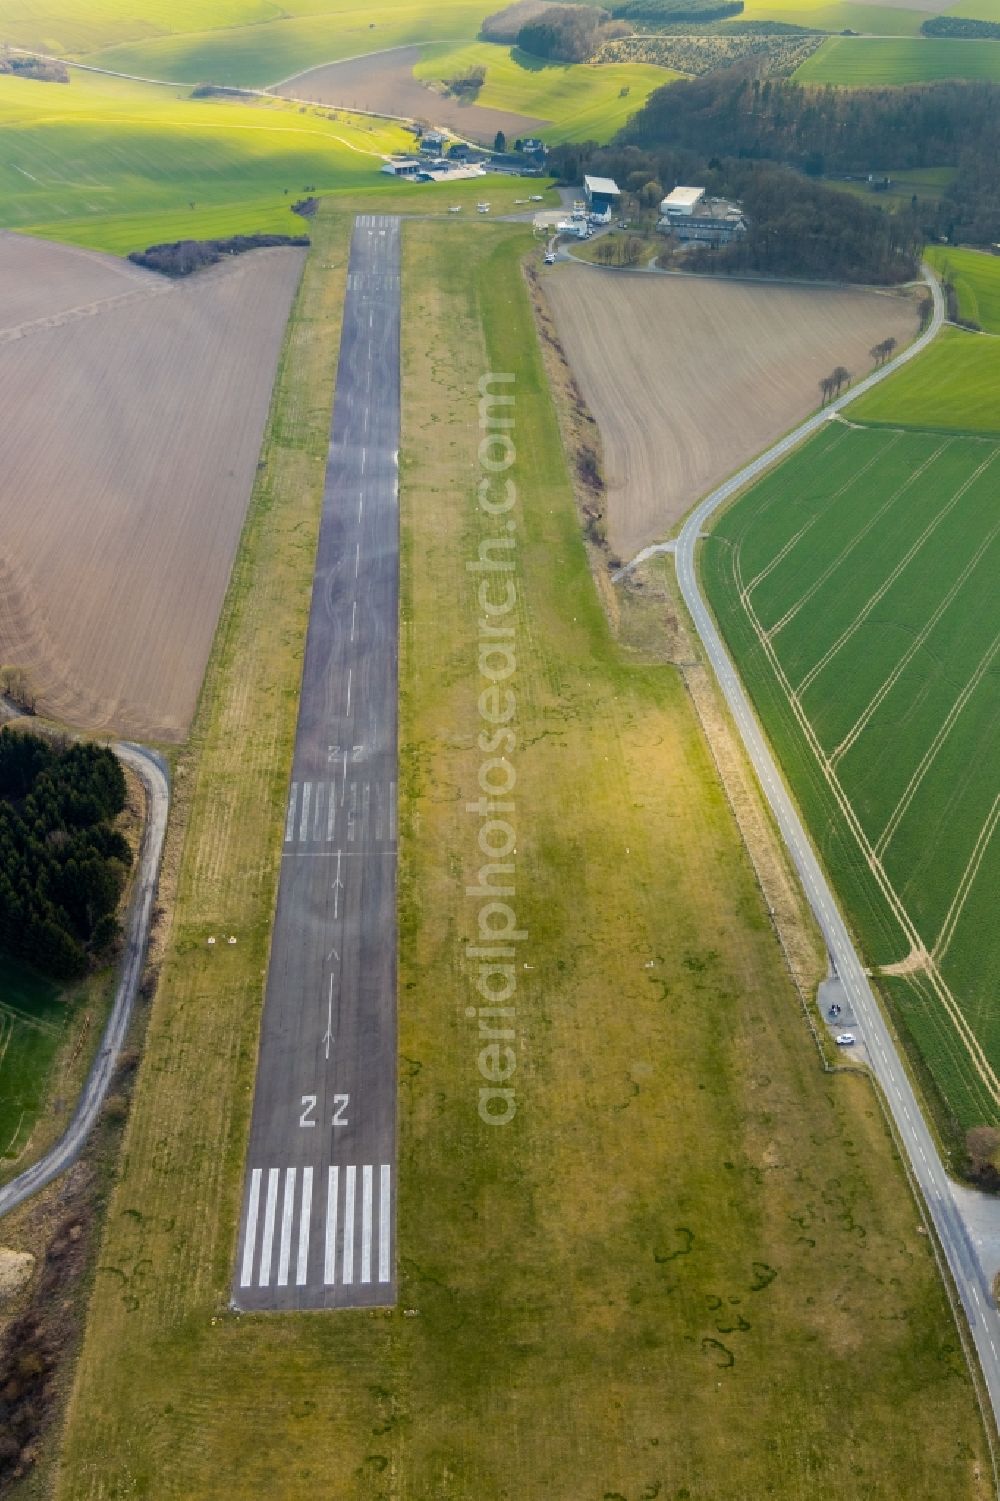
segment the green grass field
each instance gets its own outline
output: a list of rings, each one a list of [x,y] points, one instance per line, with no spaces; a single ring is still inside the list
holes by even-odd
[[[476,43],[460,46],[441,45],[428,48],[414,70],[415,77],[426,80],[450,79],[477,65],[486,68],[486,80],[476,99],[480,105],[547,119],[554,123],[541,134],[549,141],[609,140],[640,107],[652,92],[680,75],[671,70],[637,63],[599,65],[544,64],[514,48],[488,43]]]
[[[190,807],[172,931],[102,1248],[55,1486],[60,1501],[142,1495],[172,1498],[449,1496],[450,1501],[671,1497],[732,1501],[734,1473],[747,1496],[806,1501],[821,1493],[862,1500],[972,1501],[989,1495],[985,1441],[932,1256],[869,1087],[860,1075],[823,1075],[686,690],[673,668],[637,665],[613,642],[593,586],[519,263],[531,236],[519,226],[408,224],[404,244],[401,659],[399,1306],[393,1311],[301,1317],[234,1317],[226,1310],[319,504],[347,236],[346,220],[328,211],[318,224],[281,369],[265,462],[194,734],[177,776]],[[475,503],[479,377],[486,371],[516,371],[518,917],[528,932],[518,984],[518,1116],[503,1130],[482,1126],[464,946],[476,922],[464,889],[480,857],[465,804],[478,782],[477,608],[466,570],[485,525]],[[202,942],[206,925],[224,920],[241,938],[220,972]]]
[[[870,962],[881,967],[910,959],[914,972],[894,980],[896,1011],[960,1125],[1000,1119],[1000,1022],[994,1003],[1000,979],[1000,933],[989,917],[1000,885],[1000,839],[991,838],[1000,806],[994,749],[1000,724],[998,692],[1000,528],[995,502],[1000,475],[1000,446],[980,439],[853,429],[833,423],[728,509],[704,549],[703,568],[710,599]]]
[[[63,1001],[59,987],[8,959],[0,957],[0,1177],[22,1148],[44,1103],[49,1075],[68,1028],[71,1012]]]
[[[889,175],[891,179],[889,188],[876,193],[866,181],[848,182],[825,178],[827,185],[838,191],[846,192],[884,206],[909,208],[914,196],[921,202],[938,202],[955,176],[955,167],[942,166],[894,171],[890,168],[878,169],[876,175]]]
[[[951,281],[955,288],[959,306],[959,316],[977,324],[985,331],[1000,335],[1000,257],[974,250],[932,245],[926,250],[926,258],[939,274]]]
[[[0,76],[0,226],[29,229],[52,238],[75,239],[74,224],[127,217],[135,220],[139,245],[168,232],[176,216],[209,215],[214,225],[299,232],[303,225],[288,210],[309,184],[321,191],[377,185],[381,154],[401,147],[407,139],[395,125],[344,116],[330,121],[323,110],[301,113],[284,103],[247,104],[180,99],[169,91],[138,85],[108,84],[94,75],[75,74],[69,86],[42,85]]]
[[[850,420],[969,433],[1000,433],[1000,337],[946,327],[928,350],[852,404],[847,411]]]
[[[908,36],[917,34],[921,23],[926,17],[926,12],[899,7],[864,3],[860,0],[746,0],[743,17],[752,20],[775,20],[835,33],[848,28],[859,32],[893,36]]]
[[[307,187],[321,193],[350,191],[353,198],[370,197],[373,206],[443,213],[452,202],[471,208],[484,191],[481,182],[421,186],[393,183],[379,174],[382,154],[406,149],[413,138],[392,123],[315,108],[303,109],[277,101],[252,103],[193,100],[150,86],[74,72],[71,86],[41,85],[0,75],[0,227],[22,230],[48,238],[123,254],[161,240],[260,231],[301,233],[306,224],[289,210]],[[521,179],[499,178],[489,184],[494,212],[508,211],[529,190]]]
[[[796,82],[858,87],[908,84],[946,79],[1000,81],[1000,44],[966,39],[927,38],[841,37],[832,37],[801,64],[793,76]]]
[[[445,6],[429,7],[424,0],[405,0],[397,5],[339,7],[322,13],[298,16],[216,32],[201,31],[109,46],[86,57],[86,61],[127,73],[191,83],[207,80],[256,86],[271,85],[309,67],[411,43],[474,40],[485,13],[481,0],[452,0]]]

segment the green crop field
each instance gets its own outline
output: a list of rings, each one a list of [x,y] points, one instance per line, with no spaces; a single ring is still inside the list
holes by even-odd
[[[993,918],[1000,880],[1000,838],[994,837],[1000,809],[995,748],[1000,730],[1000,596],[995,585],[1000,572],[1000,444],[944,434],[857,429],[835,421],[729,508],[705,545],[702,569],[713,606],[871,964],[904,967],[892,980],[896,1010],[955,1120],[963,1126],[1000,1120],[1000,1019],[994,1002],[1000,983],[1000,930]]]
[[[346,116],[331,121],[324,110],[304,112],[278,101],[252,104],[182,99],[170,91],[75,73],[69,86],[46,85],[0,76],[0,225],[58,238],[102,244],[101,223],[124,216],[137,220],[134,239],[125,246],[108,243],[107,249],[133,248],[169,234],[177,216],[188,221],[200,214],[228,232],[255,228],[299,232],[303,226],[288,210],[309,184],[323,190],[377,185],[381,154],[399,148],[407,137],[393,124]],[[74,232],[79,221],[97,226],[94,238]]]
[[[850,420],[969,433],[1000,433],[1000,337],[946,327],[929,349],[849,406]]]
[[[927,248],[926,258],[941,276],[951,281],[955,288],[959,306],[959,316],[977,324],[985,331],[1000,335],[1000,256],[974,250],[939,246]]]
[[[554,124],[541,134],[549,141],[608,140],[638,110],[653,91],[679,76],[676,72],[648,64],[634,63],[600,65],[544,63],[514,48],[488,43],[429,47],[414,70],[415,76],[426,81],[454,78],[479,65],[486,69],[485,83],[477,96],[477,104],[551,120]]]
[[[474,40],[485,12],[481,0],[471,5],[464,0],[437,9],[412,0],[399,6],[357,7],[332,13],[277,20],[261,25],[240,27],[224,32],[201,32],[109,47],[86,57],[86,61],[124,72],[190,83],[206,80],[252,86],[271,85],[312,66],[407,44],[441,40]]]
[[[418,207],[422,213],[444,211],[451,202],[471,206],[482,193],[482,183],[422,185],[391,183],[379,173],[383,154],[406,148],[413,139],[396,124],[317,108],[301,109],[282,101],[236,102],[193,100],[166,89],[75,72],[70,86],[43,85],[0,75],[0,226],[122,254],[158,241],[256,231],[299,233],[307,226],[289,210],[307,187],[321,193],[347,190],[384,207]],[[507,210],[528,190],[519,178],[499,178],[489,184],[495,213]]]
[[[893,36],[908,36],[917,34],[921,23],[926,17],[926,12],[888,5],[868,4],[861,0],[747,0],[743,14],[746,19],[781,21],[821,31],[838,32],[848,28],[859,32]]]
[[[854,87],[897,85],[948,79],[1000,81],[1000,42],[939,38],[837,37],[831,38],[801,64],[793,76],[796,82]]]

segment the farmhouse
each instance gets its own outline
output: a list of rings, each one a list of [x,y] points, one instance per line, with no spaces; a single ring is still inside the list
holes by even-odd
[[[723,199],[706,198],[704,187],[677,186],[660,202],[660,217],[657,227],[662,233],[675,235],[681,241],[692,241],[716,245],[726,244],[746,233],[746,225],[740,205]]]
[[[587,175],[584,179],[584,190],[588,209],[595,215],[610,217],[612,210],[617,207],[617,201],[620,197],[620,190],[613,179]]]

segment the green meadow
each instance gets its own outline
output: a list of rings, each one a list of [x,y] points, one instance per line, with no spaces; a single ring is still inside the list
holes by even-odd
[[[965,39],[906,37],[836,37],[829,39],[798,68],[793,76],[796,82],[853,87],[899,85],[948,79],[1000,81],[1000,43]]]
[[[1000,434],[1000,337],[945,327],[930,348],[849,406],[848,415],[854,421],[968,433]]]
[[[541,134],[550,141],[609,140],[643,104],[653,91],[681,75],[671,70],[640,63],[598,65],[543,63],[516,48],[480,42],[456,46],[444,44],[427,48],[413,72],[417,78],[428,81],[454,78],[479,65],[486,69],[485,82],[476,99],[480,105],[550,120],[554,123]]]
[[[0,1178],[4,1175],[25,1144],[44,1101],[49,1075],[66,1033],[70,1013],[58,986],[9,959],[0,956]]]
[[[300,233],[306,226],[289,208],[306,190],[327,193],[346,191],[374,207],[440,212],[456,202],[471,210],[484,191],[482,182],[418,186],[395,183],[380,174],[383,154],[406,149],[413,137],[393,123],[275,100],[245,102],[193,100],[176,91],[74,71],[70,86],[43,85],[0,75],[0,226],[123,255],[157,241],[258,231]],[[488,183],[493,212],[509,211],[529,187],[517,178],[496,178]],[[531,192],[545,186],[532,179]]]
[[[953,284],[958,301],[959,316],[977,324],[986,332],[1000,334],[1000,257],[976,250],[938,246],[927,247],[926,258],[939,274]]]
[[[486,11],[483,0],[454,0],[440,7],[428,7],[424,1],[406,0],[399,5],[341,7],[318,14],[294,15],[256,25],[236,26],[225,31],[203,31],[112,45],[86,57],[86,61],[127,73],[191,83],[207,80],[251,86],[269,86],[310,67],[412,43],[474,40]]]

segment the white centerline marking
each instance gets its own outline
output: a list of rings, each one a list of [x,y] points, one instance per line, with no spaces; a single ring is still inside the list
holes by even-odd
[[[293,1213],[297,1170],[293,1167],[286,1169],[282,1209],[277,1282],[277,1286],[286,1286],[288,1281]]]
[[[256,1237],[261,1177],[261,1169],[255,1167],[252,1171],[245,1232],[241,1276],[241,1286],[245,1288],[251,1284]]]
[[[269,1286],[271,1259],[278,1185],[280,1170],[276,1168],[269,1169],[258,1283],[260,1287]]]
[[[303,1168],[299,1228],[296,1282],[297,1286],[305,1286],[307,1279],[308,1257],[310,1234],[313,1167],[307,1166]]]

